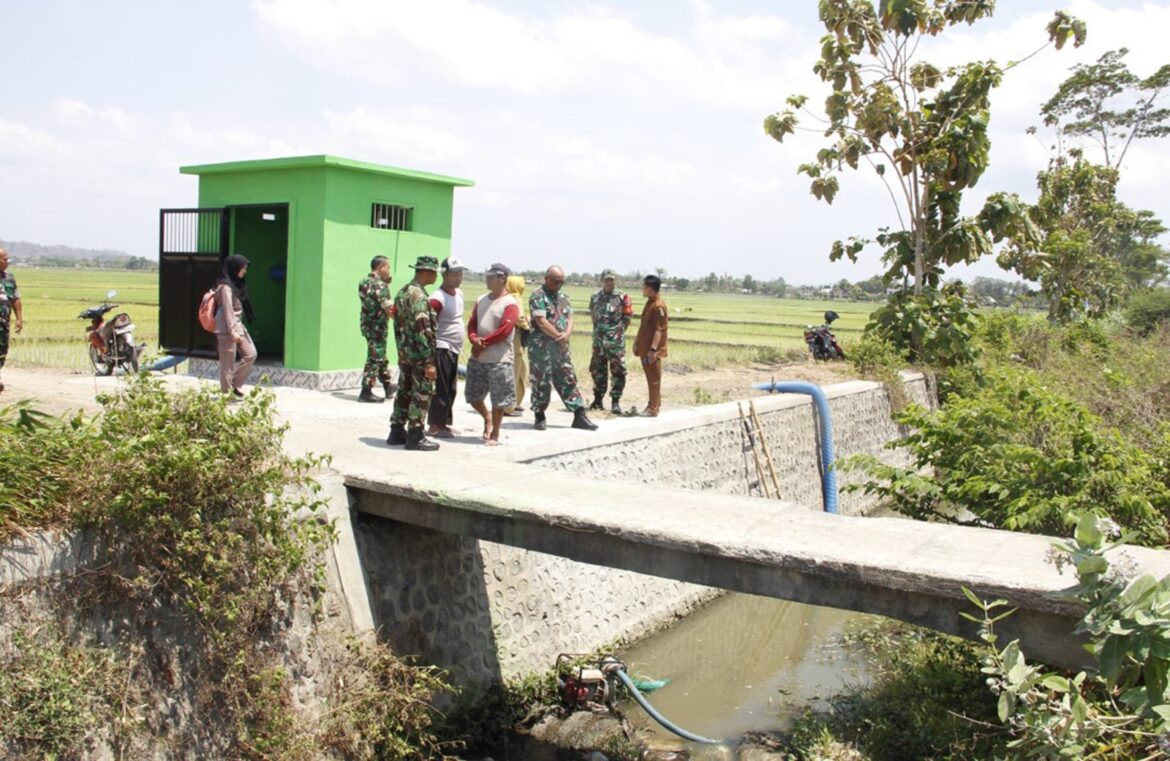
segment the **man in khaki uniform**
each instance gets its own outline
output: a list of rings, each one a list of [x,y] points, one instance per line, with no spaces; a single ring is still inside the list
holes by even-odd
[[[667,354],[667,329],[668,317],[667,306],[660,296],[661,282],[660,278],[654,275],[647,275],[643,282],[643,294],[647,300],[643,310],[633,353],[640,358],[647,381],[649,392],[649,400],[646,408],[640,415],[649,417],[657,417],[661,404],[661,388],[662,360]]]

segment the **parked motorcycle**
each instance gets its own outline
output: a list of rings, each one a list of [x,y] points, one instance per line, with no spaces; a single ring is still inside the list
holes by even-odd
[[[824,313],[824,324],[816,327],[808,326],[804,331],[804,339],[814,359],[822,361],[845,359],[845,355],[830,328],[831,323],[840,317],[836,312],[829,310]]]
[[[123,312],[116,315],[107,322],[104,315],[119,307],[118,303],[110,305],[109,301],[117,295],[115,290],[110,290],[102,304],[88,308],[79,314],[77,318],[90,320],[90,324],[86,330],[89,356],[97,375],[111,376],[117,368],[121,367],[137,374],[139,367],[139,360],[146,344],[134,344],[133,332],[136,328],[127,313]]]

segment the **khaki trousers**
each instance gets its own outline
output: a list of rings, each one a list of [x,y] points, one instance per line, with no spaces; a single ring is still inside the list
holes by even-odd
[[[643,369],[647,379],[649,394],[649,400],[647,406],[648,411],[655,414],[659,412],[661,404],[661,388],[662,360],[659,359],[654,362],[649,364],[643,364]]]
[[[257,352],[250,336],[246,331],[244,337],[237,343],[231,334],[217,334],[217,346],[219,361],[221,390],[226,393],[232,390],[241,390],[257,358]]]

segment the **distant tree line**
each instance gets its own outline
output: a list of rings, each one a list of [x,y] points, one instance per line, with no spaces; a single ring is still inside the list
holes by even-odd
[[[145,257],[105,258],[100,259],[57,256],[47,256],[34,259],[25,259],[15,258],[16,262],[42,267],[65,268],[106,269],[120,269],[144,271],[155,271],[159,270],[158,263]]]
[[[832,283],[808,285],[789,284],[782,276],[772,279],[757,278],[751,274],[739,275],[709,273],[703,277],[669,276],[664,268],[657,268],[652,272],[634,270],[619,274],[619,282],[627,290],[640,283],[646,274],[655,274],[662,278],[664,289],[692,293],[748,294],[793,299],[824,299],[880,302],[902,287],[886,285],[882,274],[854,282],[844,279]],[[977,277],[966,286],[968,295],[980,306],[1011,306],[1038,309],[1046,309],[1047,301],[1043,293],[1024,282],[987,277]],[[566,272],[566,282],[573,286],[598,287],[600,282],[600,273]],[[544,271],[526,271],[521,273],[529,283],[542,283]]]
[[[158,263],[154,260],[139,256],[132,256],[121,251],[105,249],[89,249],[58,245],[46,245],[22,241],[10,241],[0,240],[0,246],[6,249],[14,263],[50,267],[77,268],[120,269],[146,271],[157,271]]]

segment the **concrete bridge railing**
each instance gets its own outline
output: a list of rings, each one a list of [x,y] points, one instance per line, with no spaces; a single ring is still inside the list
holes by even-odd
[[[1049,538],[1012,532],[916,522],[902,519],[826,515],[795,504],[737,496],[598,480],[519,464],[464,461],[437,478],[433,471],[411,472],[418,460],[395,459],[379,470],[350,469],[342,473],[357,511],[438,532],[558,556],[576,561],[717,588],[886,616],[971,638],[977,630],[958,613],[975,612],[960,589],[965,586],[984,598],[1004,598],[1019,611],[997,626],[1005,642],[1018,637],[1030,658],[1076,667],[1088,661],[1081,642],[1070,633],[1082,613],[1078,605],[1053,599],[1050,594],[1076,583],[1070,571],[1063,575],[1046,560]],[[1142,571],[1160,577],[1170,574],[1170,553],[1128,546],[1122,549]]]

